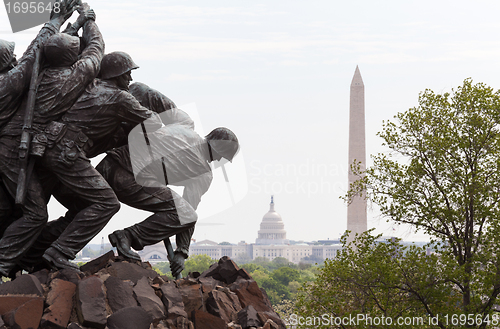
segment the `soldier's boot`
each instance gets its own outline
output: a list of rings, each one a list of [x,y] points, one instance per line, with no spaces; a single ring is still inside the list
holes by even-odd
[[[16,264],[8,262],[1,262],[0,265],[0,276],[1,276],[12,279],[11,275],[13,270],[16,266]],[[1,279],[0,277],[0,281],[2,281]]]
[[[50,267],[56,270],[65,269],[71,269],[80,272],[79,267],[75,264],[69,261],[68,257],[53,247],[49,247],[45,252],[43,256],[44,261],[47,262]]]
[[[116,247],[119,254],[120,255],[126,258],[141,262],[141,258],[138,253],[131,250],[131,245],[132,241],[128,233],[124,230],[118,230],[107,236],[110,242],[113,247]]]

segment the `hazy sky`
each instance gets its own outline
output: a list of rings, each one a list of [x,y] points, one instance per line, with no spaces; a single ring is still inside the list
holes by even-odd
[[[119,50],[128,52],[141,68],[133,72],[133,80],[145,83],[169,96],[178,106],[199,117],[197,129],[206,133],[218,126],[228,126],[238,135],[243,149],[234,163],[226,166],[236,205],[232,206],[220,169],[216,169],[214,187],[202,201],[199,210],[200,217],[194,237],[199,240],[255,242],[262,217],[269,209],[270,196],[274,193],[276,210],[282,215],[289,239],[306,241],[339,237],[346,228],[346,205],[338,198],[347,190],[347,165],[349,86],[357,64],[365,83],[367,154],[384,151],[377,136],[383,120],[391,119],[396,113],[417,105],[418,94],[426,88],[439,92],[450,91],[468,77],[498,89],[500,85],[499,1],[271,1],[127,1],[89,1],[97,16],[97,22],[105,39],[107,52]],[[16,42],[18,58],[41,27],[12,35],[6,13],[4,7],[0,11],[0,38]],[[146,217],[147,213],[132,210],[124,206],[93,242],[98,242],[113,230],[130,225]],[[376,209],[370,209],[368,226],[377,228],[380,233],[397,235],[413,239],[422,239],[421,235],[409,236],[407,228],[394,228],[376,215]],[[52,219],[64,211],[51,201],[49,212]]]

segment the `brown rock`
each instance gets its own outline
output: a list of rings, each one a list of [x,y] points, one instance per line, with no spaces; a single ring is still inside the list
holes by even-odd
[[[49,273],[48,269],[42,269],[42,270],[32,273],[39,281],[41,284],[46,285],[49,283]]]
[[[104,282],[106,289],[107,293],[106,294],[109,305],[113,313],[121,309],[129,307],[137,306],[137,302],[134,296],[132,282],[130,281],[124,281],[117,277],[110,276]]]
[[[59,279],[71,282],[77,285],[83,276],[78,272],[74,270],[70,269],[63,269],[58,271],[54,274],[54,275],[52,279]]]
[[[242,329],[241,325],[240,325],[236,323],[232,322],[227,324],[227,329]]]
[[[81,272],[86,272],[92,274],[93,274],[104,268],[115,260],[115,255],[114,253],[111,249],[110,251],[103,255],[87,263],[80,267]]]
[[[201,278],[202,277],[198,278],[198,281],[201,285],[201,290],[203,297],[204,301],[208,300],[209,296],[209,292],[210,292],[218,285],[219,281],[216,280],[211,277]]]
[[[12,328],[19,329],[29,329],[38,328],[40,323],[41,318],[43,313],[44,299],[43,297],[32,297],[32,299],[2,316],[5,322],[5,324]]]
[[[37,296],[35,295],[3,295],[5,296],[0,296],[0,314],[3,315],[15,309],[29,301],[35,297]]]
[[[260,288],[259,288],[263,296],[263,300],[265,304],[266,305],[267,305],[269,309],[272,309],[272,305],[266,291],[264,290],[266,289]]]
[[[150,286],[147,278],[143,277],[142,279],[138,280],[137,284],[133,289],[134,294],[139,304],[153,319],[153,321],[157,322],[160,320],[165,318],[165,307],[162,302],[160,298],[156,295],[154,289]]]
[[[252,279],[252,278],[248,272],[244,268],[240,268],[238,271],[238,272],[234,281],[233,282],[240,278],[245,279]]]
[[[222,278],[222,281],[228,283],[233,283],[236,279],[239,273],[240,268],[239,268],[237,264],[228,257],[226,256],[225,256],[220,259],[218,263],[219,267],[219,274]]]
[[[203,295],[201,291],[201,285],[196,280],[190,279],[180,280],[178,289],[181,295],[184,306],[184,309],[188,316],[192,314],[192,311],[197,310],[204,310],[204,302]]]
[[[244,329],[251,327],[262,327],[263,322],[260,319],[257,312],[253,306],[251,305],[250,305],[239,311],[238,314],[238,322],[241,326]]]
[[[0,295],[6,295],[10,294],[19,295],[34,295],[43,296],[43,289],[40,282],[36,276],[29,274],[24,274],[12,281],[6,282],[0,285]]]
[[[251,304],[238,312],[238,322],[241,326],[244,329],[246,329],[250,327],[261,327],[262,323],[257,314],[257,312],[253,306]]]
[[[165,281],[162,277],[158,276],[159,277],[155,277],[152,281],[152,284],[155,285],[161,286],[162,285],[166,282],[169,282],[167,281],[169,280]]]
[[[107,321],[107,325],[108,329],[149,329],[151,324],[153,320],[149,314],[142,308],[138,306],[135,306],[122,309],[108,317]]]
[[[207,301],[207,305],[206,307],[208,312],[223,319],[227,323],[234,322],[238,320],[237,314],[242,308],[237,295],[226,288],[223,288],[219,290],[214,290],[209,293],[209,298]]]
[[[286,325],[284,321],[273,311],[270,311],[266,312],[258,312],[257,314],[262,323],[264,323],[264,324],[270,320],[275,324],[277,328],[284,329],[286,328]]]
[[[231,291],[235,292],[239,299],[240,303],[243,308],[252,305],[257,311],[262,312],[268,311],[272,310],[267,304],[263,295],[256,282],[252,280],[239,279],[234,283],[230,286]]]
[[[180,316],[187,318],[187,314],[184,309],[184,305],[183,301],[182,296],[175,283],[176,282],[169,282],[164,284],[161,288],[162,296],[162,301],[166,308],[167,316],[172,318]]]
[[[106,325],[106,307],[105,296],[103,288],[103,283],[101,279],[95,276],[91,276],[81,280],[78,285],[77,290],[77,309],[79,321],[83,326],[87,326],[94,327],[98,329],[104,329]]]
[[[196,271],[192,272],[189,272],[187,276],[188,278],[192,278],[195,279],[199,277],[200,277],[201,273]]]
[[[198,310],[194,310],[192,315],[193,323],[195,329],[226,329],[226,323],[222,319],[215,316],[207,312],[202,311]]]
[[[164,321],[160,322],[157,328],[160,329],[194,329],[194,325],[191,321],[184,317],[179,316],[177,317],[172,319],[168,319]]]
[[[60,329],[65,329],[68,325],[73,307],[73,297],[77,286],[73,283],[59,279],[53,279],[50,284],[50,290],[47,297],[46,303],[48,306],[45,310],[43,317],[42,316],[41,328]]]
[[[144,268],[136,264],[125,262],[115,262],[110,265],[106,270],[111,276],[117,277],[123,280],[131,280],[134,284],[137,284],[137,281],[144,277],[148,278],[153,279],[158,276],[158,273],[153,270]]]
[[[270,319],[268,319],[265,323],[263,327],[263,329],[279,329],[279,326]]]
[[[220,259],[218,263],[214,264],[206,271],[201,274],[199,278],[212,277],[217,280],[225,283],[230,284],[234,282],[239,278],[247,279],[251,279],[251,278],[247,271],[238,267],[238,265],[227,256],[225,256]]]
[[[220,281],[220,277],[218,272],[219,264],[217,263],[213,263],[215,264],[210,265],[210,267],[200,275],[199,279],[204,278],[212,277],[213,278]]]

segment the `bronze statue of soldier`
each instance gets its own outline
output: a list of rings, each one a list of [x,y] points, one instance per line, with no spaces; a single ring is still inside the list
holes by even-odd
[[[131,207],[155,213],[143,221],[122,230],[116,231],[109,235],[110,241],[124,257],[140,261],[140,256],[130,249],[141,250],[146,246],[163,241],[168,249],[171,236],[175,235],[177,247],[173,255],[169,255],[172,275],[177,278],[184,268],[184,261],[189,255],[189,246],[197,218],[196,210],[204,193],[208,190],[212,180],[210,162],[224,158],[231,161],[238,150],[239,144],[235,134],[227,128],[217,128],[204,138],[200,137],[193,129],[195,124],[186,113],[176,108],[174,103],[159,92],[139,83],[131,86],[131,92],[141,104],[159,113],[165,126],[153,132],[147,132],[148,145],[133,142],[134,138],[144,139],[144,129],[138,129],[131,132],[129,145],[110,151],[96,168],[114,189],[119,201]],[[168,187],[168,185],[185,186],[182,197]],[[150,151],[157,154],[156,160],[148,161]],[[140,154],[148,147],[152,149]]]
[[[46,202],[42,196],[40,183],[35,175],[31,175],[31,179],[26,186],[26,196],[24,202],[18,206],[17,211],[13,211],[13,201],[17,192],[17,185],[20,165],[18,154],[20,132],[11,133],[7,124],[18,114],[22,116],[25,110],[28,86],[37,76],[33,76],[33,69],[40,60],[40,50],[53,35],[57,34],[61,26],[71,15],[76,8],[77,1],[73,0],[61,4],[59,13],[52,12],[50,22],[46,23],[18,62],[14,54],[14,43],[0,41],[0,160],[0,175],[3,186],[1,190],[2,209],[1,218],[3,234],[0,240],[0,275],[7,276],[14,267],[16,262],[27,250],[41,230],[47,219]],[[88,13],[81,14],[88,17]]]
[[[48,223],[26,256],[20,262],[22,268],[29,270],[37,266],[43,253],[52,253],[55,245],[57,250],[71,258],[91,240],[107,223],[113,213],[99,214],[94,209],[112,208],[119,204],[114,192],[105,180],[91,165],[88,159],[125,143],[123,126],[136,126],[148,118],[147,128],[153,130],[162,126],[160,118],[154,113],[140,104],[127,90],[131,79],[131,71],[138,67],[129,55],[123,52],[114,52],[105,55],[102,61],[99,77],[90,84],[76,102],[60,119],[60,123],[78,134],[71,145],[67,143],[47,151],[44,157],[51,156],[51,161],[38,168],[37,172],[47,193],[54,195],[58,201],[68,209],[68,213],[64,216]],[[61,167],[62,172],[55,177],[52,169],[64,155],[68,156],[74,154],[74,163],[70,166]],[[87,139],[84,149],[80,150],[78,144],[78,136]],[[61,245],[60,240],[68,242]]]

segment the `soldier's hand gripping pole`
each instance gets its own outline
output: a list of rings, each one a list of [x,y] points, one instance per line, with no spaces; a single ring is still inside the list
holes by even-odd
[[[27,101],[25,110],[24,121],[19,149],[20,168],[15,201],[16,204],[23,204],[25,197],[27,188],[28,178],[33,167],[33,160],[29,164],[29,153],[31,141],[31,132],[34,113],[34,109],[37,87],[37,83],[40,67],[41,48],[39,46],[35,52],[35,60],[33,66]]]
[[[175,254],[170,240],[171,239],[167,238],[163,240],[165,247],[167,251],[167,256],[170,264],[172,264]],[[182,277],[182,273],[180,273],[174,278],[177,279],[181,279]]]

